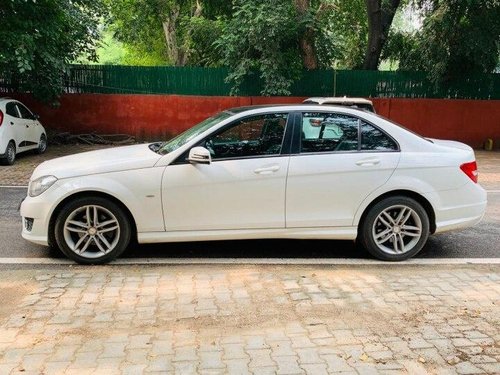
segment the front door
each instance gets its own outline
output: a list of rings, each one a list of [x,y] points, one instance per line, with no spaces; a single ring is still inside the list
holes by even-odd
[[[218,131],[199,144],[211,151],[212,163],[207,165],[199,164],[190,164],[181,159],[166,167],[162,185],[162,196],[166,231],[195,230],[226,230],[268,228],[285,228],[285,188],[289,156],[282,153],[282,146],[288,115],[287,113],[250,116],[229,125]]]

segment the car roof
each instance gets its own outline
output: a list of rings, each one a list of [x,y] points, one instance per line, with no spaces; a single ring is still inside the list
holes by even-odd
[[[372,101],[364,98],[354,97],[349,97],[343,96],[345,97],[312,97],[305,100],[304,99],[304,103],[314,102],[320,104],[356,104],[366,104],[373,105]]]
[[[302,110],[323,112],[328,109],[350,113],[362,112],[367,113],[374,113],[364,110],[366,109],[355,107],[349,107],[344,105],[338,104],[339,105],[331,104],[322,105],[315,103],[293,103],[289,104],[281,104],[259,105],[236,107],[230,108],[224,111],[234,115],[252,111],[265,112],[268,108],[269,110],[298,111],[304,111]]]

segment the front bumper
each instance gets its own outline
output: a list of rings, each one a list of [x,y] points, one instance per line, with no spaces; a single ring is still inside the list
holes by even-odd
[[[23,222],[22,237],[27,240],[41,245],[48,246],[49,244],[48,238],[49,222],[52,205],[47,202],[42,200],[37,197],[33,198],[28,196],[22,202],[20,208],[20,212]]]

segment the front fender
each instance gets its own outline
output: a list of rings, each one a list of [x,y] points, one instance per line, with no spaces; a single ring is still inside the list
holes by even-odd
[[[165,231],[161,201],[161,178],[164,168],[160,167],[92,175],[58,180],[55,185],[45,193],[41,194],[42,199],[53,199],[50,212],[47,213],[50,218],[61,202],[74,195],[84,192],[90,193],[95,192],[109,195],[120,201],[124,205],[128,208],[134,219],[138,232],[144,232]],[[50,192],[49,196],[44,195]]]

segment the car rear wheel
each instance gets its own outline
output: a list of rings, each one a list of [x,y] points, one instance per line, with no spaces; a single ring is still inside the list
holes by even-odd
[[[110,200],[100,197],[78,198],[64,206],[57,217],[55,225],[55,238],[58,246],[67,257],[81,264],[100,264],[109,262],[122,254],[129,244],[131,235],[131,228],[128,217],[120,206]]]
[[[46,134],[42,134],[39,142],[38,147],[35,151],[36,154],[42,154],[46,151],[47,147],[47,139],[45,135]]]
[[[382,260],[399,261],[410,258],[417,254],[424,246],[429,236],[430,226],[428,215],[424,208],[416,200],[403,196],[395,196],[384,199],[373,206],[369,211],[364,220],[360,229],[361,242],[366,249],[375,257]]]
[[[1,159],[3,165],[4,164],[9,165],[13,165],[15,161],[16,157],[16,148],[14,142],[11,141],[7,146],[3,159]]]

